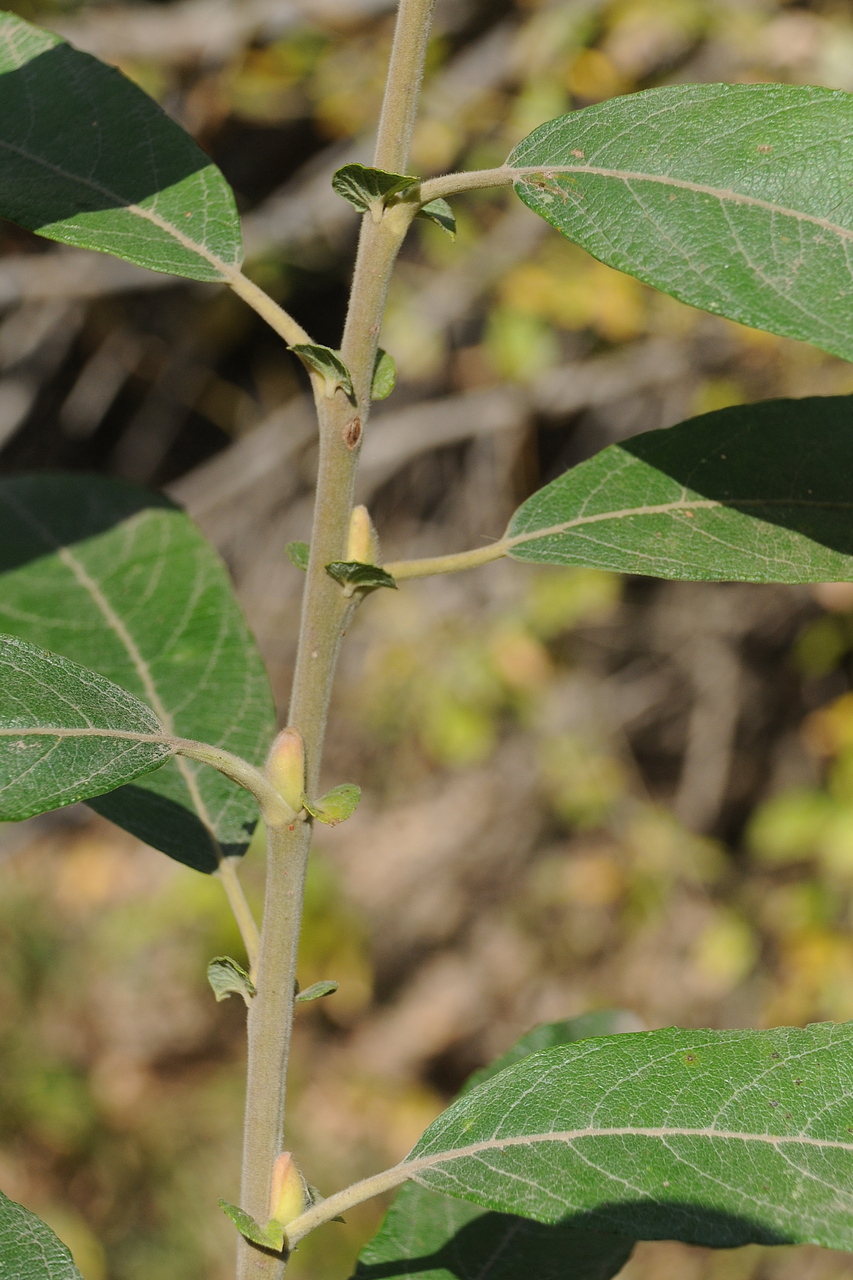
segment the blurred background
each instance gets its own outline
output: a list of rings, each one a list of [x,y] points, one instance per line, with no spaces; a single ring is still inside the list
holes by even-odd
[[[289,1137],[308,1178],[325,1193],[398,1160],[467,1076],[535,1023],[616,1005],[635,1027],[769,1025],[853,1016],[853,584],[805,588],[680,584],[500,563],[458,578],[420,582],[369,598],[350,630],[337,689],[326,778],[364,787],[359,813],[339,829],[317,833],[299,979],[338,979],[338,994],[299,1010]],[[215,1198],[237,1199],[244,1040],[243,1005],[215,1003],[204,976],[212,955],[242,952],[219,885],[140,845],[81,807],[0,830],[0,1187],[44,1216],[72,1248],[86,1280],[228,1280],[234,1234]],[[695,312],[593,261],[502,191],[457,199],[458,240],[418,222],[399,265],[382,341],[399,364],[398,390],[377,411],[365,444],[359,496],[373,511],[387,558],[458,551],[500,534],[513,507],[536,487],[609,443],[705,411],[768,397],[853,393],[853,368],[821,352]],[[6,224],[0,227],[0,471],[83,468],[163,487],[184,503],[227,560],[285,708],[302,580],[282,548],[308,533],[316,445],[304,377],[276,338],[232,295],[47,242]],[[126,71],[201,141],[233,183],[245,220],[248,271],[323,342],[338,345],[358,217],[328,184],[337,166],[368,158],[392,29],[392,0],[182,0],[121,6],[71,3],[17,8]],[[531,128],[565,111],[640,88],[687,81],[790,81],[853,90],[853,4],[825,0],[440,0],[412,166],[422,174],[498,164]],[[853,1259],[816,1249],[713,1251],[647,1243],[625,1268],[626,1280],[823,1280],[853,1276]],[[345,1280],[382,1207],[371,1202],[306,1241],[291,1264],[294,1280]],[[264,853],[259,840],[244,861],[248,892],[260,906]]]

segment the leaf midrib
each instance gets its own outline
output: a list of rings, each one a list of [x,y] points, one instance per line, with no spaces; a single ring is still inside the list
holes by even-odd
[[[97,737],[121,739],[142,742],[158,743],[172,747],[184,741],[169,733],[146,733],[141,731],[123,730],[94,726],[81,727],[55,726],[37,726],[24,728],[4,727],[0,728],[0,737],[18,738],[27,736],[40,737],[48,736],[62,738]]]
[[[588,165],[540,165],[536,166],[506,166],[507,174],[518,175],[513,181],[536,177],[546,180],[557,175],[570,174],[584,174],[614,179],[628,183],[632,181],[645,182],[681,189],[715,198],[722,203],[729,202],[758,208],[818,226],[844,239],[853,239],[853,230],[839,226],[826,218],[811,214],[730,189],[718,188],[705,184],[658,174]],[[560,195],[568,194],[559,188]]]

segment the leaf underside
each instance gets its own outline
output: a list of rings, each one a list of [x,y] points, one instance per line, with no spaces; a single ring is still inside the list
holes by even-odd
[[[50,1228],[35,1215],[0,1193],[0,1275],[11,1280],[83,1280],[74,1263],[70,1252]]]
[[[145,740],[163,729],[150,708],[110,681],[77,664],[18,638],[0,636],[0,821],[14,821],[98,795],[129,782],[163,764],[173,754],[169,745]]]
[[[274,708],[264,666],[233,593],[224,564],[185,514],[164,498],[124,482],[100,477],[40,474],[0,481],[0,629],[45,647],[99,673],[146,703],[170,732],[225,748],[260,766],[274,732]],[[178,756],[153,773],[89,802],[92,807],[146,842],[200,871],[215,871],[221,853],[233,856],[245,851],[257,818],[257,806],[250,794],[212,768]]]
[[[200,280],[221,281],[239,264],[242,254],[240,227],[233,196],[220,171],[191,139],[158,105],[120,72],[10,13],[1,13],[0,28],[0,215],[56,241],[113,254],[145,267]]]
[[[607,1280],[619,1272],[633,1249],[633,1241],[624,1237],[588,1231],[570,1224],[549,1226],[510,1214],[493,1213],[466,1201],[442,1195],[410,1182],[403,1186],[374,1238],[361,1253],[354,1280],[390,1280],[414,1274],[423,1280],[527,1280]],[[463,1088],[462,1095],[534,1052],[626,1028],[636,1021],[619,1010],[604,1010],[536,1027],[496,1061],[471,1076]]]
[[[853,278],[850,253],[853,242],[853,160],[848,142],[853,130],[853,95],[807,85],[669,85],[592,106],[542,125],[514,149],[507,166],[542,170],[519,178],[515,189],[525,203],[597,258],[695,306],[757,328],[806,341],[853,360]]]
[[[806,1242],[849,1251],[853,1246],[853,1114],[853,1023],[757,1031],[692,1031],[675,1029],[602,1038],[536,1053],[463,1096],[430,1126],[407,1159],[417,1183],[474,1202],[499,1213],[519,1212],[538,1221],[626,1235],[636,1239],[673,1239],[715,1247]]]
[[[853,397],[818,397],[799,400],[781,400],[720,410],[664,430],[649,432],[610,447],[561,476],[528,499],[514,515],[507,532],[512,558],[539,563],[589,566],[674,579],[793,583],[853,580]]]

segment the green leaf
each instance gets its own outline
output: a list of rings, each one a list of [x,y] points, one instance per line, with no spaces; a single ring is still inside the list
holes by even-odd
[[[223,748],[262,766],[276,724],[267,675],[219,557],[184,513],[166,499],[115,479],[74,475],[37,474],[0,480],[0,630],[38,644],[94,670],[148,704],[169,732]],[[221,853],[232,857],[245,851],[257,818],[257,805],[249,793],[210,767],[179,756],[157,771],[89,803],[99,812],[180,861],[208,873],[216,869]]]
[[[516,559],[551,564],[589,566],[676,579],[795,583],[853,580],[853,495],[849,478],[853,471],[853,400],[847,396],[774,401],[720,410],[665,430],[649,432],[608,448],[538,491],[519,508],[508,527],[509,554]]]
[[[513,1215],[488,1212],[478,1205],[441,1195],[410,1182],[403,1186],[374,1238],[362,1252],[354,1280],[391,1280],[416,1273],[423,1280],[492,1280],[518,1280],[533,1275],[539,1280],[607,1280],[621,1270],[633,1248],[633,1240],[584,1230],[572,1224],[545,1225]],[[602,1010],[576,1018],[537,1026],[497,1060],[471,1076],[462,1089],[464,1094],[532,1053],[600,1034],[607,1034],[634,1024],[633,1015],[611,1010]]]
[[[304,806],[314,818],[327,825],[334,826],[344,821],[352,815],[358,804],[361,792],[356,784],[342,784],[333,788],[315,801],[304,800]]]
[[[525,203],[597,258],[695,306],[757,328],[810,342],[853,360],[853,282],[849,257],[853,238],[853,160],[848,142],[853,131],[853,94],[820,88],[771,84],[670,85],[592,106],[540,126],[509,155],[508,166],[530,170],[516,181],[516,190]]]
[[[381,587],[397,589],[397,585],[392,576],[379,566],[355,561],[333,562],[326,566],[326,572],[346,589],[346,594],[352,594],[355,589],[373,590]]]
[[[593,1039],[531,1055],[463,1096],[429,1127],[403,1164],[422,1186],[474,1202],[498,1213],[520,1213],[537,1221],[622,1234],[638,1239],[675,1239],[715,1247],[810,1242],[837,1249],[853,1249],[853,1110],[853,1023],[758,1031],[666,1030]]]
[[[210,158],[144,92],[114,68],[70,47],[63,40],[8,13],[1,13],[0,26],[0,216],[62,243],[108,252],[150,269],[213,282],[232,277],[242,257],[239,221],[231,190]]]
[[[310,552],[310,545],[306,542],[297,540],[289,542],[285,548],[286,553],[292,564],[303,572],[307,571]]]
[[[354,402],[354,390],[350,372],[337,351],[319,344],[294,344],[289,349],[297,354],[306,366],[323,377],[325,385],[325,394],[327,398],[333,397],[337,389],[341,388],[350,400]]]
[[[298,993],[295,998],[296,1002],[310,1002],[333,994],[339,989],[339,982],[332,980],[322,980],[313,984],[303,991]]]
[[[390,197],[418,183],[419,179],[415,176],[399,174],[376,168],[368,167],[355,163],[344,166],[335,173],[332,179],[332,185],[335,191],[361,211],[381,209]]]
[[[234,994],[239,994],[248,1008],[257,991],[249,975],[236,961],[229,957],[222,956],[212,959],[208,965],[207,974],[208,981],[214,993],[217,1002],[221,1002]]]
[[[20,639],[0,636],[0,821],[15,821],[110,791],[162,765],[174,753],[168,742],[152,740],[163,735],[163,728],[150,708],[114,683],[81,666]]]
[[[46,1224],[22,1206],[0,1193],[0,1275],[9,1280],[83,1280],[74,1263],[70,1252]]]
[[[454,239],[457,231],[455,216],[449,203],[441,197],[423,206],[415,216],[423,218],[434,223],[440,227]]]
[[[384,400],[390,395],[395,386],[397,374],[396,364],[392,356],[387,352],[380,348],[377,352],[374,365],[371,392],[371,399],[376,400]]]
[[[250,1215],[240,1208],[220,1198],[219,1204],[225,1214],[234,1224],[242,1235],[251,1242],[274,1252],[281,1253],[284,1247],[285,1234],[283,1225],[273,1220],[262,1227]]]

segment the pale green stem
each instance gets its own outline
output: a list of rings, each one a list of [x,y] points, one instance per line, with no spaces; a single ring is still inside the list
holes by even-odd
[[[232,289],[283,338],[288,345],[311,343],[312,339],[293,317],[239,270],[235,270],[226,277]]]
[[[435,0],[400,0],[390,61],[374,156],[374,167],[405,174],[416,114]]]
[[[403,1162],[391,1168],[354,1184],[314,1205],[288,1225],[286,1231],[288,1244],[291,1248],[317,1227],[333,1220],[344,1212],[365,1201],[392,1189],[409,1179],[416,1170],[415,1163]]]
[[[257,799],[266,822],[281,825],[294,820],[296,815],[263,772],[243,759],[223,749],[206,744],[164,735],[163,740],[173,745],[178,754],[212,766],[252,793]]]
[[[249,965],[250,977],[254,980],[258,960],[259,942],[259,931],[241,884],[237,872],[238,858],[224,857],[220,861],[216,875],[223,885],[230,906],[238,926],[246,952]]]
[[[490,170],[474,171],[445,175],[427,180],[420,184],[418,197],[421,204],[426,204],[438,198],[444,198],[472,190],[510,186],[520,177],[535,173],[540,175],[546,167],[516,169],[504,166]]]
[[[464,571],[506,556],[509,544],[506,540],[465,552],[436,557],[386,563],[382,566],[396,581]]]

